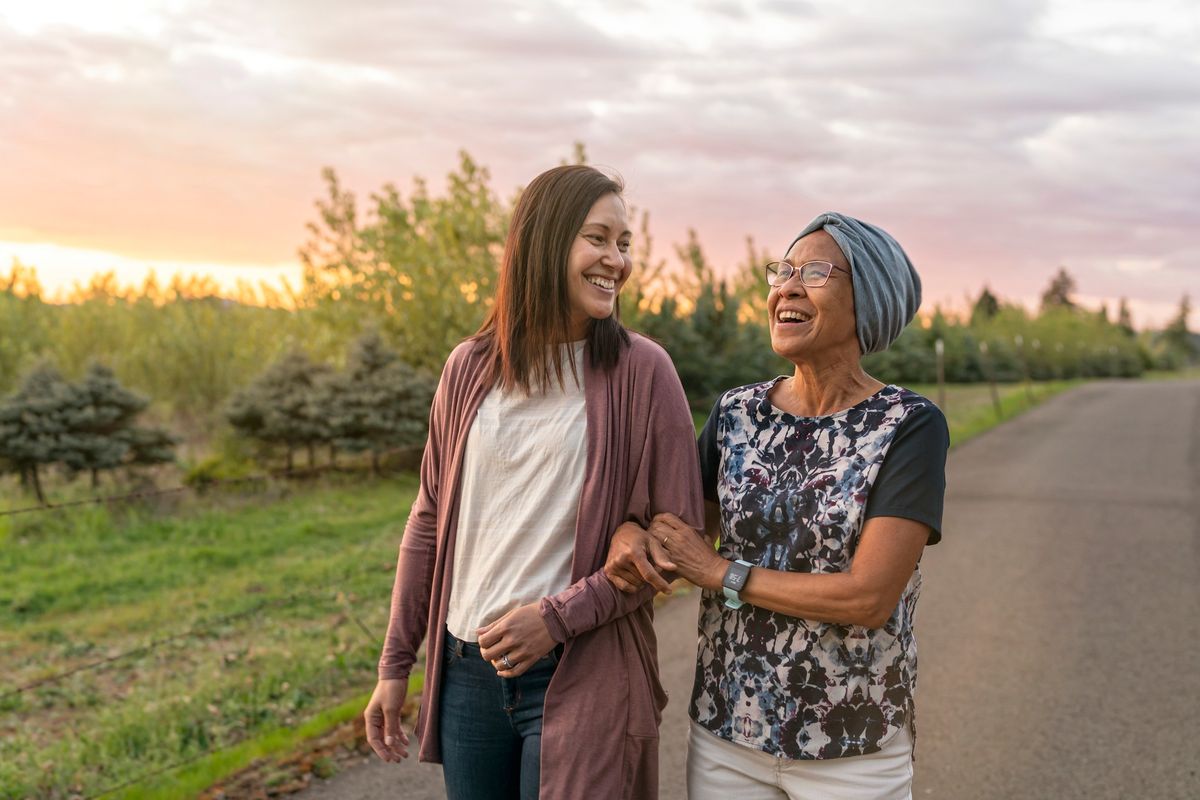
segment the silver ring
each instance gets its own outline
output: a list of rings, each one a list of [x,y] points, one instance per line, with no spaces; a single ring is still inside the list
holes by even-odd
[[[511,662],[509,658],[508,654],[504,654],[501,659],[502,664],[504,665],[506,669],[510,670],[514,668],[514,666]]]

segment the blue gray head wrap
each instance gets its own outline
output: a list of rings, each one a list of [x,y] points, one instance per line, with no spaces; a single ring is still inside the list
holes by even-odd
[[[921,302],[921,283],[918,275],[904,251],[892,236],[876,226],[836,212],[826,212],[815,217],[790,244],[788,250],[800,239],[809,234],[822,229],[831,235],[842,251],[851,266],[857,334],[864,355],[886,350],[912,319]]]

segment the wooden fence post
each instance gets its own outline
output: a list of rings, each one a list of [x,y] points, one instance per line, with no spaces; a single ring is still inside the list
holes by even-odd
[[[944,340],[939,337],[935,342],[936,363],[937,371],[938,393],[938,400],[937,405],[944,415],[946,411],[945,363],[944,362]]]
[[[979,348],[983,368],[988,381],[995,412],[998,420],[1002,419],[1003,415],[994,372],[988,352],[988,346],[986,341],[979,342]]]

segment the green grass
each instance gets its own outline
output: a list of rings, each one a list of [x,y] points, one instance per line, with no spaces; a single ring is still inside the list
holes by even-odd
[[[316,715],[297,727],[277,727],[260,732],[252,739],[212,754],[194,763],[159,778],[150,780],[111,795],[122,800],[186,800],[194,797],[203,790],[244,769],[258,759],[290,753],[303,746],[305,742],[320,736],[331,729],[360,715],[370,698],[370,692],[365,692]],[[409,681],[409,697],[419,693],[423,686],[423,674],[414,672]]]
[[[1200,365],[1197,365],[1173,371],[1149,371],[1143,374],[1142,379],[1153,381],[1168,381],[1191,380],[1200,379]]]
[[[1077,380],[1069,380],[997,385],[997,392],[1000,402],[1000,412],[998,416],[988,384],[950,385],[946,387],[945,404],[942,410],[946,417],[950,433],[951,447],[957,446],[1009,419],[1018,415],[1054,396],[1081,383]],[[934,401],[938,401],[937,385],[913,385],[908,388]]]
[[[275,485],[236,495],[203,495],[162,511],[81,507],[0,519],[0,694],[50,675],[106,659],[171,635],[179,637],[116,661],[0,700],[0,798],[85,796],[135,781],[110,797],[188,798],[262,757],[284,753],[361,712],[375,677],[375,665],[386,623],[397,545],[417,486],[414,475],[383,481],[333,476],[321,482]],[[945,406],[955,445],[997,424],[987,386],[949,386]],[[1031,406],[1023,385],[1000,386],[1003,419]],[[1064,382],[1034,385],[1034,403],[1072,385]],[[28,499],[10,494],[6,507],[23,507]],[[914,390],[936,400],[936,387],[914,386]],[[157,778],[137,779],[180,763]]]
[[[245,768],[257,759],[290,751],[300,745],[307,739],[315,737],[361,713],[370,695],[365,693],[318,714],[302,725],[292,728],[277,727],[260,733],[252,740],[218,752],[168,775],[147,781],[111,795],[122,800],[184,800],[191,798],[225,777]]]
[[[362,691],[374,687],[375,667],[386,622],[397,547],[417,485],[413,475],[386,481],[337,478],[288,490],[274,487],[226,508],[217,496],[205,496],[165,517],[145,511],[114,512],[98,506],[8,517],[0,557],[0,694],[48,676],[105,659],[167,636],[184,634],[175,640],[0,700],[0,797],[66,797],[73,792],[90,795],[171,765],[196,760],[193,786],[212,781],[264,753],[292,746],[304,725],[325,727],[363,709]],[[148,785],[140,796],[181,796],[151,787],[178,785],[182,774],[169,773],[169,779]]]

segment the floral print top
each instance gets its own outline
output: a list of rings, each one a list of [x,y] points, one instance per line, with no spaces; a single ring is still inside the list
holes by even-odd
[[[874,516],[903,516],[929,525],[931,545],[940,539],[945,460],[949,439],[944,416],[930,401],[906,389],[890,385],[849,409],[823,417],[797,417],[778,410],[769,402],[768,393],[781,378],[728,391],[719,399],[699,440],[706,496],[721,507],[720,555],[766,569],[829,574],[848,570],[865,520]],[[922,581],[918,566],[888,622],[879,629],[802,619],[746,604],[735,610],[727,608],[720,592],[702,593],[697,672],[690,709],[692,719],[721,738],[789,759],[827,759],[874,753],[912,719],[917,660],[912,618]]]

